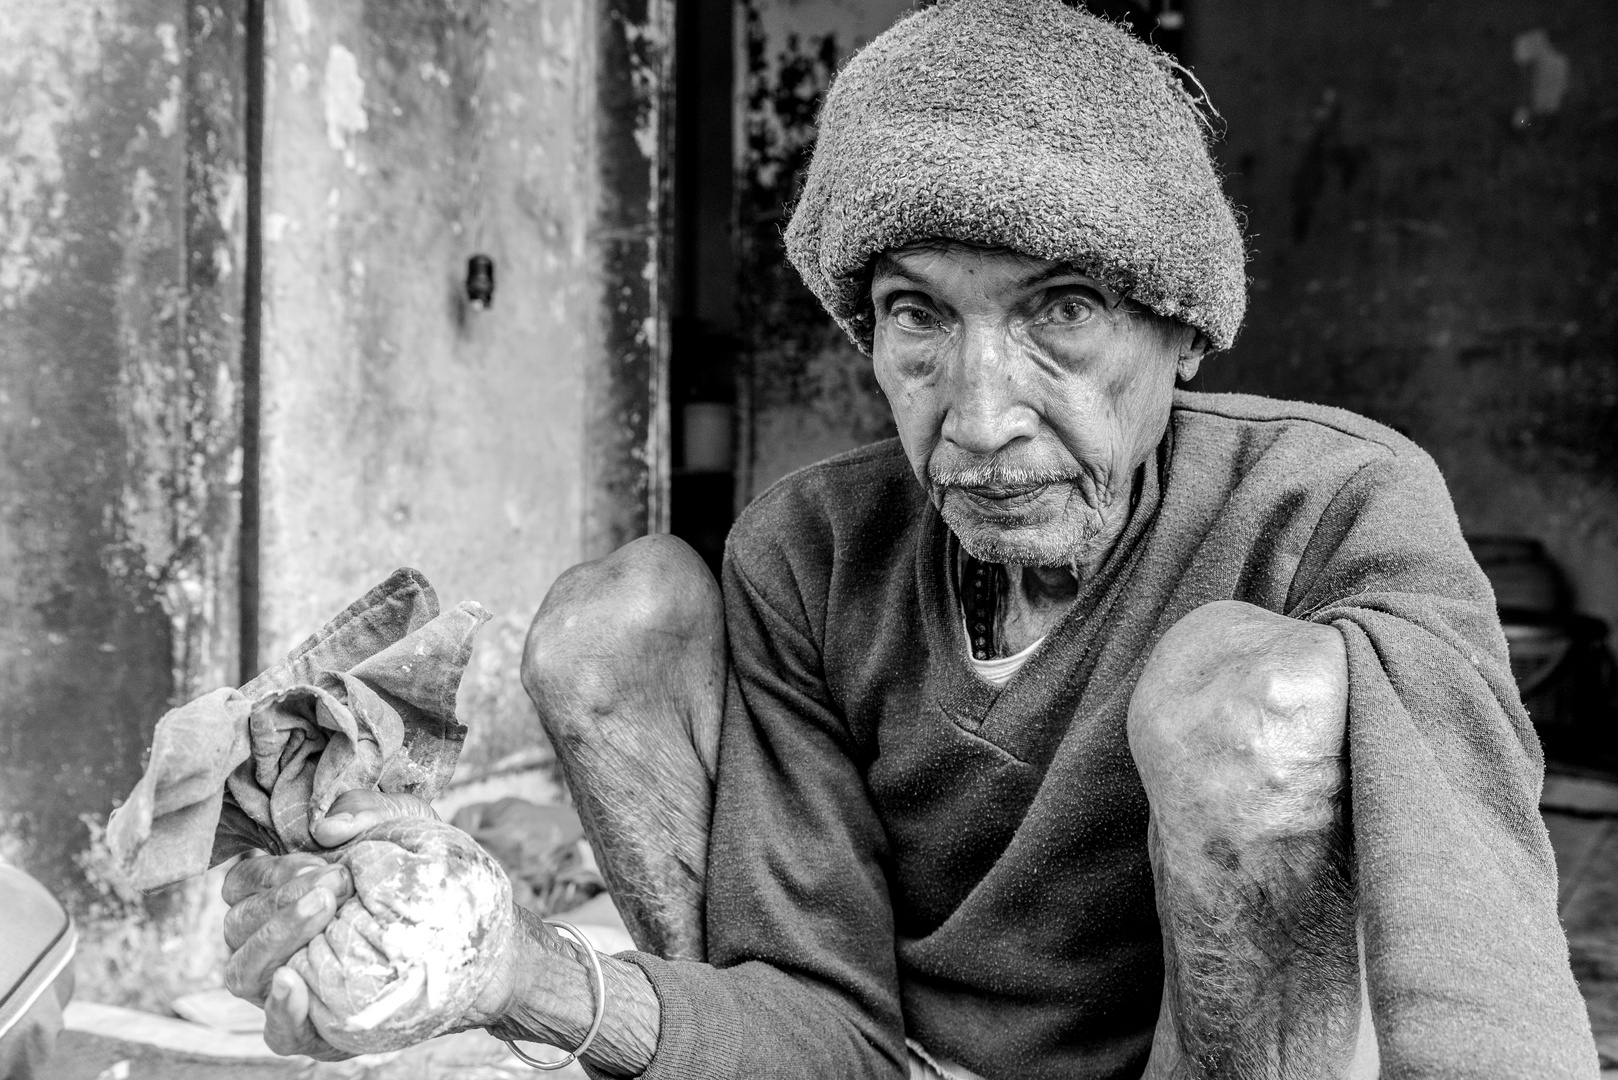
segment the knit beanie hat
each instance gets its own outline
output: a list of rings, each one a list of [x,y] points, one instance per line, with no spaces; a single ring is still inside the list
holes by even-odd
[[[1035,257],[1065,262],[1157,313],[1202,330],[1215,350],[1231,346],[1246,306],[1245,254],[1240,230],[1209,157],[1202,119],[1166,56],[1120,27],[1054,0],[946,0],[904,18],[854,56],[836,77],[821,113],[818,139],[806,183],[785,234],[788,256],[807,284],[863,352],[870,353],[874,325],[868,296],[869,268],[876,255],[922,239],[941,238],[1010,249]]]

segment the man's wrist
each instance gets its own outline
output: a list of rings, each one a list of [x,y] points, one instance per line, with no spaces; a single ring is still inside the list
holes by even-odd
[[[579,1041],[568,1042],[570,1014],[590,1008],[594,1001],[581,1001],[578,1008],[571,1007],[579,995],[573,991],[575,967],[580,974],[588,970],[584,959],[576,954],[577,946],[546,929],[539,917],[523,907],[516,905],[512,941],[513,989],[504,1009],[484,1027],[498,1038],[570,1047]],[[584,1026],[577,1033],[582,1040]]]
[[[602,980],[598,987],[589,959],[578,946],[545,927],[539,918],[519,907],[514,941],[514,989],[505,1009],[483,1026],[495,1037],[513,1041],[536,1042],[570,1051],[582,1042],[593,1020],[598,989],[606,991],[605,1013],[600,1031],[583,1059],[592,1072],[615,1076],[639,1076],[650,1064],[658,1042],[660,1010],[654,990],[639,967],[607,956],[600,957]]]

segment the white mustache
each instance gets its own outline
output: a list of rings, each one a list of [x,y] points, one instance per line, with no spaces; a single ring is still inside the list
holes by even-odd
[[[974,465],[955,467],[944,467],[930,464],[928,470],[929,480],[939,488],[1028,488],[1055,483],[1070,483],[1080,480],[1080,475],[1072,470],[1046,466],[1014,465],[991,460]]]

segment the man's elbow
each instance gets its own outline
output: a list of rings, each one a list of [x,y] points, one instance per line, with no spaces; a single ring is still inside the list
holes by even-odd
[[[1348,678],[1346,646],[1334,627],[1295,620],[1237,600],[1217,601],[1193,610],[1165,633],[1151,653],[1132,695],[1128,721],[1130,746],[1145,780],[1166,769],[1172,772],[1213,768],[1220,761],[1244,762],[1254,782],[1270,786],[1307,763],[1339,760],[1346,737]]]

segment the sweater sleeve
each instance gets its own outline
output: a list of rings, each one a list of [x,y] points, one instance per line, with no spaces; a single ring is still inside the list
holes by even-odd
[[[800,592],[781,559],[765,559],[762,571],[743,566],[734,546],[726,554],[724,587],[731,670],[721,742],[707,891],[708,964],[668,962],[645,954],[627,955],[646,972],[662,1004],[662,1033],[646,1080],[899,1077],[906,1067],[891,905],[886,881],[886,837],[868,797],[856,741],[827,691],[816,634]]]
[[[1425,454],[1412,448],[1370,462],[1346,483],[1329,505],[1299,567],[1290,614],[1337,627],[1346,639],[1349,667],[1349,768],[1360,909],[1364,927],[1368,984],[1384,1077],[1594,1077],[1598,1067],[1587,1015],[1570,970],[1567,944],[1558,920],[1555,862],[1537,804],[1544,771],[1539,743],[1516,692],[1490,586],[1467,548],[1438,469]]]

